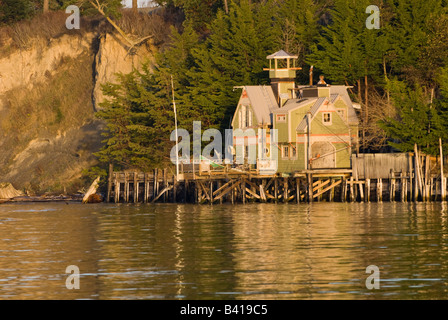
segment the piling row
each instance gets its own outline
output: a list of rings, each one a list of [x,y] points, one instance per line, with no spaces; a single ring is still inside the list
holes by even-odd
[[[185,176],[180,180],[168,169],[156,169],[151,172],[110,172],[109,177],[106,201],[118,203],[145,203],[166,202],[179,203],[244,203],[252,202],[273,203],[295,203],[320,201],[339,202],[426,201],[444,201],[446,197],[446,178],[436,177],[431,177],[422,188],[416,188],[415,177],[409,172],[391,173],[388,179],[361,179],[346,172],[326,174],[301,173],[286,177],[278,175],[270,176],[261,176],[248,173],[234,174],[223,174],[203,176]]]

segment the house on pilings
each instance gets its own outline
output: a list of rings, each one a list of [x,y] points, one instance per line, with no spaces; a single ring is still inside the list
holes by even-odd
[[[296,85],[296,72],[301,69],[296,66],[297,57],[282,50],[266,57],[269,61],[269,68],[263,69],[270,72],[271,86],[241,86],[242,92],[232,122],[232,127],[234,131],[234,148],[236,156],[247,161],[251,152],[256,153],[257,161],[252,166],[272,173],[274,167],[271,162],[267,160],[275,149],[277,155],[276,172],[284,174],[288,174],[313,169],[336,169],[351,168],[351,155],[358,143],[358,120],[354,106],[347,92],[348,87],[343,85],[327,85],[322,77],[317,85]],[[277,129],[277,137],[271,141],[271,129]],[[265,134],[261,134],[261,129],[265,129]]]

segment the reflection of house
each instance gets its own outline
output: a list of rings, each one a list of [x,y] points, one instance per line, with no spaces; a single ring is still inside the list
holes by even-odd
[[[282,50],[267,57],[270,62],[270,67],[264,70],[269,71],[272,86],[244,86],[232,123],[233,129],[242,129],[245,133],[236,133],[234,141],[237,154],[247,159],[251,146],[258,143],[260,148],[253,147],[258,160],[267,157],[274,146],[278,151],[278,172],[285,173],[308,169],[325,168],[351,168],[350,160],[352,148],[357,142],[358,132],[358,120],[346,86],[331,86],[326,84],[322,76],[317,86],[295,86],[296,70],[301,69],[294,66],[297,56],[293,56]],[[270,144],[270,129],[277,129],[277,141],[274,145]],[[267,129],[267,135],[262,137],[258,129]]]

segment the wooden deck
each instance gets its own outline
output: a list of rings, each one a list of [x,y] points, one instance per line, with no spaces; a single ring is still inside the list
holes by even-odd
[[[351,169],[321,169],[299,171],[289,175],[276,174],[272,175],[262,175],[254,170],[243,171],[233,170],[214,170],[190,172],[182,172],[177,181],[174,173],[168,169],[160,170],[156,169],[151,172],[111,172],[109,176],[108,188],[106,202],[143,203],[167,202],[180,203],[243,203],[252,202],[293,203],[320,201],[354,202],[385,201],[413,201],[420,200],[425,201],[442,200],[443,196],[441,178],[433,175],[423,195],[415,188],[414,175],[408,172],[390,172],[389,178],[359,179],[356,173]]]

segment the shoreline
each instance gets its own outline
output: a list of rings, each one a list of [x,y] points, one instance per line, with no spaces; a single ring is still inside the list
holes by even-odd
[[[9,203],[28,203],[53,202],[72,202],[76,203],[77,202],[82,203],[83,196],[82,195],[76,196],[61,195],[59,196],[21,196],[5,199],[0,199],[0,204]]]

